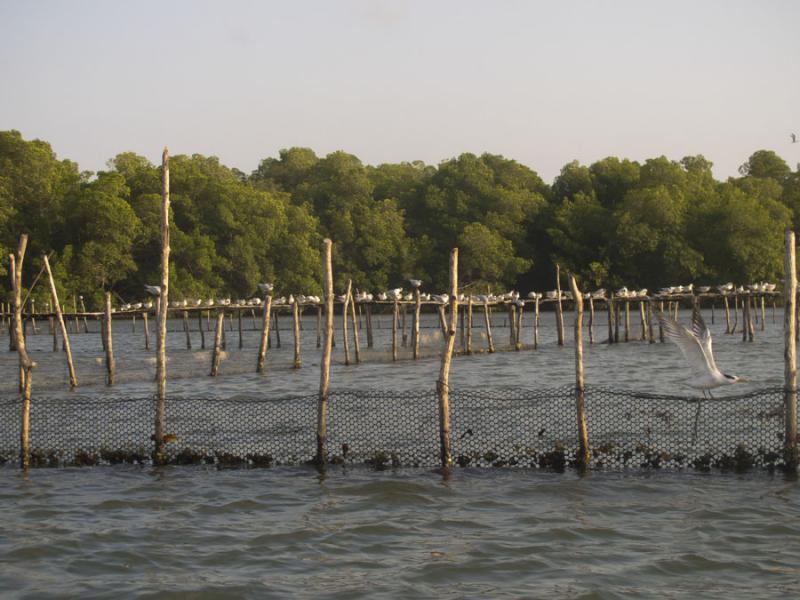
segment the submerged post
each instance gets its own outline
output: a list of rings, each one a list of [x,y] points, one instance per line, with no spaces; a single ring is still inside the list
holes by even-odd
[[[153,459],[155,464],[162,464],[166,459],[164,447],[166,392],[166,347],[169,289],[169,270],[170,240],[169,217],[170,208],[169,185],[169,155],[168,150],[165,146],[162,156],[162,198],[160,218],[161,242],[161,274],[159,304],[158,305],[156,362],[157,366],[156,376],[158,389],[157,394],[154,429],[154,450]]]
[[[413,349],[413,357],[415,360],[419,358],[420,342],[420,324],[421,302],[421,296],[418,284],[414,288],[414,298],[415,306],[414,310],[413,331],[412,335]]]
[[[542,295],[537,293],[534,302],[534,314],[533,333],[534,349],[538,349],[539,341],[540,308],[540,296]]]
[[[440,459],[443,468],[449,468],[452,464],[452,458],[450,432],[449,397],[449,374],[455,343],[458,313],[458,248],[452,248],[450,256],[450,289],[449,293],[450,311],[450,320],[442,356],[439,378],[437,382],[437,389],[439,402]]]
[[[22,286],[22,267],[28,239],[27,233],[20,236],[16,254],[10,254],[10,273],[12,277],[14,300],[14,330],[19,361],[19,386],[22,402],[20,430],[20,456],[22,469],[27,470],[30,465],[30,414],[32,379],[32,370],[36,365],[27,354],[22,315],[23,302],[21,290]]]
[[[48,276],[51,294],[52,304],[63,339],[65,352],[66,353],[69,376],[70,387],[74,389],[78,385],[74,367],[70,343],[67,331],[58,297],[57,291],[49,263],[47,255],[44,255],[43,259],[45,268]]]
[[[318,465],[323,465],[326,461],[327,409],[330,380],[330,371],[332,344],[334,324],[333,319],[333,305],[334,301],[333,288],[332,257],[332,243],[330,239],[325,239],[322,244],[323,298],[325,305],[325,330],[318,399],[317,424],[317,447],[315,461]]]
[[[397,342],[399,321],[399,304],[396,297],[393,303],[392,324],[392,360],[397,362],[398,358],[398,346]]]
[[[560,266],[556,263],[556,287],[557,295],[556,312],[557,334],[557,342],[559,346],[564,346],[564,327],[563,310],[561,296],[560,271]]]
[[[797,295],[797,277],[795,233],[788,228],[785,233],[784,280],[784,340],[785,344],[784,397],[785,432],[784,439],[784,458],[787,468],[795,470],[798,464],[797,429],[797,362],[796,345],[797,317],[796,313]]]
[[[354,351],[356,364],[361,363],[360,350],[359,327],[359,320],[357,317],[356,304],[351,291],[350,298],[350,303],[353,339]]]
[[[342,335],[344,355],[344,362],[347,367],[350,363],[349,339],[348,334],[348,311],[350,298],[352,287],[352,281],[348,280],[346,291],[344,295],[344,299],[342,303]]]
[[[112,318],[111,305],[111,293],[107,292],[105,298],[104,325],[103,332],[105,343],[106,364],[107,374],[107,385],[113,386],[115,378],[115,362],[113,354]]]
[[[492,335],[491,322],[488,297],[487,299],[485,299],[483,304],[484,310],[484,320],[486,331],[488,347],[488,352],[493,354],[495,350]]]
[[[262,328],[257,363],[257,373],[261,373],[264,371],[264,367],[268,345],[271,316],[272,296],[267,292],[264,303],[262,322]]]
[[[588,436],[588,430],[585,407],[582,325],[583,317],[583,299],[574,277],[570,275],[570,283],[575,303],[575,323],[574,327],[575,347],[575,371],[576,379],[575,392],[579,448],[579,453],[577,457],[579,468],[585,468],[589,466],[590,454]]]
[[[466,327],[466,353],[471,356],[472,353],[472,332],[473,310],[473,299],[471,293],[468,298],[467,306]]]
[[[295,298],[292,309],[293,313],[294,360],[293,364],[293,368],[297,369],[301,367],[301,343],[300,320],[300,312],[299,301]]]
[[[217,376],[221,359],[221,353],[222,339],[224,331],[224,319],[225,317],[224,310],[220,310],[217,315],[217,319],[214,342],[212,357],[212,364],[210,374],[210,376]]]

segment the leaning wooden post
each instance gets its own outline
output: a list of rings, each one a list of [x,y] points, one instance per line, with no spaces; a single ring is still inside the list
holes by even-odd
[[[292,306],[294,346],[294,357],[293,368],[297,369],[301,367],[301,343],[300,320],[300,309],[298,300],[295,298]]]
[[[83,314],[82,318],[84,327],[84,333],[89,333],[88,322],[86,315],[86,309],[84,301],[84,298],[81,294],[79,297],[81,311]],[[77,334],[77,329],[76,332]]]
[[[645,342],[647,339],[647,334],[646,311],[644,301],[640,300],[639,302],[640,322],[641,331],[640,340]]]
[[[77,299],[75,295],[73,295],[73,306],[74,328],[76,334],[80,333],[79,328],[78,310],[77,305]],[[87,330],[84,332],[88,333],[88,323],[87,326]]]
[[[50,288],[52,304],[56,317],[64,342],[64,347],[66,355],[69,377],[70,387],[74,389],[78,385],[73,362],[71,347],[58,296],[47,255],[44,255],[43,259],[45,268],[48,276]],[[54,337],[55,335],[55,327],[54,329]]]
[[[361,363],[360,354],[359,324],[359,320],[357,317],[356,304],[353,296],[351,292],[349,305],[351,310],[352,331],[354,344],[354,351],[356,364]]]
[[[217,318],[212,356],[212,364],[210,374],[213,377],[218,375],[221,358],[221,353],[222,339],[224,331],[224,324],[225,314],[223,309],[218,312]]]
[[[750,306],[749,298],[745,296],[742,303],[742,341],[746,343],[749,329],[749,304]]]
[[[450,255],[450,321],[445,341],[445,345],[442,356],[439,378],[437,382],[437,388],[439,403],[440,456],[442,467],[448,469],[452,464],[452,458],[450,432],[449,397],[449,374],[455,343],[458,313],[458,248],[453,248]]]
[[[588,438],[588,430],[585,406],[583,355],[582,322],[583,318],[583,299],[574,277],[570,275],[570,283],[575,303],[575,324],[574,328],[575,346],[575,367],[576,379],[575,392],[579,447],[579,453],[577,457],[579,468],[587,468],[590,460],[590,454]]]
[[[495,349],[494,347],[492,334],[490,313],[489,306],[488,298],[483,302],[484,308],[484,321],[486,330],[488,346],[488,353],[494,353]]]
[[[166,405],[166,348],[169,290],[169,270],[170,240],[169,217],[170,208],[169,185],[169,155],[168,150],[165,146],[162,156],[162,198],[160,218],[161,242],[161,274],[157,332],[156,362],[157,366],[156,378],[158,387],[154,425],[154,448],[153,459],[155,464],[162,464],[166,459],[164,444]]]
[[[392,335],[392,360],[397,362],[398,358],[398,348],[397,339],[398,335],[399,315],[399,304],[397,299],[395,299],[393,305]]]
[[[184,310],[182,315],[183,321],[183,327],[185,332],[186,340],[186,347],[189,351],[192,349],[188,311]]]
[[[145,350],[149,350],[150,345],[149,344],[149,336],[148,313],[146,310],[142,312],[143,325],[144,331]]]
[[[413,331],[412,335],[413,347],[413,357],[415,360],[419,358],[420,342],[420,324],[421,302],[421,296],[418,284],[414,289],[414,298],[415,306],[414,310]]]
[[[784,340],[785,344],[784,397],[785,432],[784,437],[784,459],[787,469],[796,470],[798,463],[797,428],[797,364],[796,341],[797,319],[796,311],[797,299],[797,277],[795,233],[788,228],[785,233],[784,282]]]
[[[732,334],[731,329],[730,308],[728,298],[727,296],[723,296],[724,305],[725,309],[726,327],[725,334]]]
[[[560,266],[556,263],[556,287],[557,295],[556,312],[557,334],[558,346],[564,346],[564,327],[563,310],[561,296],[560,271]]]
[[[113,385],[115,377],[115,362],[113,354],[112,318],[111,307],[111,293],[107,291],[105,298],[104,325],[103,332],[105,343],[106,366],[107,372],[107,385]]]
[[[647,316],[648,339],[650,344],[655,343],[653,323],[653,312],[652,301],[648,301],[646,306]]]
[[[327,427],[327,416],[333,331],[334,327],[333,313],[334,307],[332,260],[332,243],[330,239],[324,239],[322,245],[323,297],[325,304],[325,330],[323,352],[321,363],[320,382],[318,398],[317,425],[317,447],[315,461],[318,465],[324,465],[327,459],[326,447]]]
[[[12,277],[14,298],[14,329],[19,362],[20,389],[22,404],[20,435],[20,451],[21,467],[26,471],[30,465],[30,414],[32,379],[32,369],[37,365],[29,357],[26,350],[26,342],[23,330],[23,320],[22,316],[23,302],[21,290],[22,286],[22,269],[28,238],[27,234],[21,234],[16,253],[10,255],[10,273]]]
[[[264,303],[262,319],[262,328],[257,363],[257,373],[261,373],[264,371],[264,367],[268,345],[269,335],[271,320],[271,316],[272,296],[267,293]]]
[[[348,280],[346,291],[344,295],[344,300],[342,303],[342,337],[344,353],[344,361],[346,366],[350,364],[349,340],[348,331],[348,310],[352,287],[352,281]]]

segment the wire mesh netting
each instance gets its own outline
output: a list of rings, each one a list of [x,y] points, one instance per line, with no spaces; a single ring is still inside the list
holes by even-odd
[[[775,387],[737,396],[711,400],[588,387],[585,396],[593,468],[744,469],[755,467],[773,468],[783,464],[783,390]],[[166,437],[170,461],[177,464],[212,464],[224,466],[260,466],[305,464],[315,456],[317,395],[278,398],[246,396],[228,398],[168,397]],[[560,470],[574,464],[577,447],[575,397],[573,387],[533,390],[518,388],[474,389],[450,389],[452,451],[454,460],[460,466],[518,466]],[[435,389],[402,392],[337,390],[330,393],[327,448],[330,463],[365,464],[378,468],[406,466],[431,467],[439,465],[438,399]],[[30,441],[32,466],[150,463],[153,446],[155,399],[151,397],[68,398],[32,400]],[[20,399],[0,400],[0,462],[19,459]]]

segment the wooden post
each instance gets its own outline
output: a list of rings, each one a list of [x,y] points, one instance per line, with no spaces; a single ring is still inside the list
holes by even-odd
[[[35,311],[35,299],[31,297],[30,302],[30,308],[31,314],[30,318],[34,335],[38,335],[38,329],[35,316],[36,312]]]
[[[508,318],[509,326],[509,345],[514,348],[517,337],[516,332],[516,307],[512,302],[507,305]]]
[[[397,300],[395,298],[393,305],[392,335],[392,357],[393,361],[397,361],[398,357],[398,343],[397,345],[399,314],[399,305]]]
[[[238,348],[241,350],[243,347],[243,332],[242,313],[242,309],[238,307],[237,312],[238,339]]]
[[[198,322],[198,330],[200,334],[201,342],[201,349],[205,350],[205,332],[203,326],[203,319],[202,310],[197,310]]]
[[[473,310],[473,299],[471,293],[468,298],[467,304],[466,331],[466,353],[471,356],[472,353],[472,332]]]
[[[293,322],[294,350],[294,357],[293,368],[297,369],[301,367],[301,342],[300,319],[300,309],[298,300],[296,298],[292,307]]]
[[[276,348],[281,348],[281,341],[279,325],[278,310],[273,312],[274,318],[274,324],[276,343]]]
[[[367,346],[369,348],[373,348],[373,337],[372,314],[372,306],[371,302],[365,305],[366,317]]]
[[[575,391],[579,446],[578,463],[579,467],[584,469],[589,466],[590,454],[585,406],[582,327],[583,313],[583,301],[581,293],[577,286],[574,276],[570,275],[570,283],[575,303],[575,323],[574,327],[575,349],[575,374],[576,378]]]
[[[414,291],[415,313],[414,311],[413,332],[412,336],[413,346],[413,357],[415,360],[419,358],[420,342],[420,325],[421,303],[421,296],[419,287],[415,287]]]
[[[765,303],[765,296],[761,295],[760,298],[760,308],[761,316],[760,327],[761,331],[765,331],[766,308]]]
[[[613,344],[614,340],[614,325],[615,327],[613,293],[611,293],[609,297],[606,301],[607,314],[608,322],[608,343],[609,345]]]
[[[44,255],[43,259],[45,268],[48,276],[51,295],[51,301],[62,336],[67,360],[70,387],[74,389],[78,385],[73,362],[71,347],[66,327],[61,309],[55,284],[52,274],[47,255]],[[54,350],[57,350],[56,331],[54,326],[53,330],[54,338]]]
[[[664,332],[661,323],[660,318],[659,321],[659,341],[662,343],[666,342],[665,341]],[[664,312],[664,302],[660,300],[659,305],[659,312],[662,313]]]
[[[648,339],[650,344],[655,343],[653,323],[653,311],[652,302],[648,301],[646,306],[647,316]]]
[[[453,248],[450,255],[450,321],[445,341],[437,387],[439,402],[439,418],[440,450],[441,466],[447,470],[452,464],[451,442],[450,434],[449,395],[449,373],[455,344],[458,310],[458,248]]]
[[[32,371],[36,364],[29,357],[26,350],[26,342],[23,330],[23,320],[22,316],[23,302],[21,290],[22,286],[22,270],[28,237],[26,233],[20,236],[16,254],[10,254],[10,267],[9,271],[12,278],[14,299],[14,329],[19,360],[19,386],[22,404],[20,431],[20,456],[22,469],[27,470],[30,465],[30,414],[32,379]]]
[[[356,306],[353,296],[351,292],[349,302],[351,311],[352,331],[354,342],[354,347],[355,359],[357,364],[361,363],[360,356],[359,322],[357,317]]]
[[[330,381],[330,372],[333,330],[334,329],[333,314],[334,304],[332,261],[332,243],[330,239],[325,239],[322,243],[323,294],[325,305],[325,331],[318,400],[317,423],[317,447],[315,461],[318,465],[324,465],[327,459],[326,447],[327,429],[327,410]]]
[[[731,329],[730,310],[728,298],[727,296],[723,296],[724,305],[725,309],[726,327],[725,334],[730,334],[732,333]]]
[[[784,340],[785,344],[784,397],[785,432],[784,437],[784,458],[787,469],[796,470],[798,463],[797,426],[797,354],[796,347],[797,315],[796,311],[797,301],[797,273],[795,235],[792,230],[787,229],[785,233],[784,280]]]
[[[192,348],[189,323],[189,316],[188,311],[183,311],[183,327],[185,332],[186,340],[186,348],[191,351]]]
[[[749,329],[749,298],[745,296],[742,302],[742,341],[746,343]]]
[[[556,312],[557,334],[558,346],[564,346],[564,327],[563,310],[561,298],[560,269],[560,265],[556,264],[556,287],[557,295]]]
[[[224,321],[225,315],[224,310],[220,310],[217,315],[217,319],[212,357],[212,364],[210,374],[212,377],[217,376],[219,370],[221,355],[222,338],[224,331]]]
[[[265,361],[268,345],[269,333],[271,321],[271,316],[272,296],[267,294],[264,301],[262,320],[262,328],[257,363],[257,373],[262,373],[264,370]]]
[[[619,343],[620,320],[620,303],[619,299],[614,299],[614,310],[615,314],[614,321],[614,343]]]
[[[646,311],[644,301],[640,299],[639,303],[640,321],[641,331],[640,340],[646,342],[647,338]]]
[[[402,347],[407,347],[408,338],[406,325],[407,305],[404,303],[402,303],[401,308],[401,321],[402,341],[401,343]]]
[[[77,309],[77,299],[75,295],[73,295],[73,307],[74,329],[76,334],[80,333],[79,332],[78,307]],[[87,324],[86,328],[89,329]]]
[[[734,317],[734,322],[731,328],[730,334],[735,334],[738,325],[739,317],[739,300],[738,293],[734,295],[734,309],[733,313]]]
[[[594,308],[593,297],[589,294],[589,305],[590,309],[589,318],[588,328],[589,338],[589,343],[592,344],[594,343],[594,334],[593,330],[594,324],[594,312],[595,314]]]
[[[440,323],[440,327],[443,335],[446,339],[448,329],[447,328],[447,323],[445,313],[445,308],[443,304],[437,304],[437,310],[438,314]]]
[[[149,342],[149,336],[148,313],[145,309],[142,314],[144,333],[145,346],[145,350],[149,350],[150,345]]]
[[[344,360],[346,366],[350,364],[349,339],[348,334],[348,308],[352,287],[352,281],[348,279],[348,282],[342,305],[342,337],[344,353]],[[396,356],[394,358],[396,361]]]
[[[115,362],[113,354],[112,318],[111,307],[111,293],[107,291],[105,298],[105,303],[104,324],[103,331],[105,342],[106,367],[107,371],[107,385],[113,385],[115,377]]]
[[[483,302],[484,308],[484,321],[486,330],[488,346],[488,353],[494,353],[495,349],[494,347],[492,333],[491,325],[491,321],[488,298]]]
[[[86,309],[84,301],[84,298],[81,294],[79,297],[81,311],[84,315],[82,319],[84,327],[84,333],[89,333],[88,321],[85,315]],[[76,327],[77,325],[77,317],[76,319]],[[77,334],[77,329],[76,332]]]
[[[534,343],[534,348],[538,350],[539,340],[539,335],[540,313],[540,299],[538,293],[534,301],[535,312],[534,317],[533,335]]]
[[[170,237],[169,215],[170,209],[169,186],[169,155],[168,150],[165,146],[162,156],[162,198],[160,218],[161,244],[161,274],[157,334],[157,371],[156,375],[158,391],[154,423],[154,447],[153,460],[155,464],[163,464],[166,459],[166,453],[164,447],[164,441],[166,410],[166,348],[169,290],[169,271]]]
[[[519,351],[523,348],[522,339],[523,318],[524,308],[524,301],[518,301],[517,320],[515,329],[516,333],[515,342],[515,350]]]
[[[630,338],[629,336],[630,332],[630,301],[626,298],[624,303],[625,307],[625,312],[624,335],[624,341],[628,342]]]

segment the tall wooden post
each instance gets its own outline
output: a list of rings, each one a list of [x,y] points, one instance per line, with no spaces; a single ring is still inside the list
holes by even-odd
[[[660,318],[659,321],[659,341],[662,343],[666,342],[665,341],[664,332],[661,323]],[[662,313],[664,312],[664,302],[660,300],[659,305],[659,312]]]
[[[443,468],[449,468],[452,464],[452,458],[450,432],[449,397],[449,374],[455,343],[458,313],[458,248],[452,248],[450,256],[450,289],[449,293],[450,311],[450,320],[443,351],[437,388],[439,400],[440,457]]]
[[[797,297],[797,275],[795,233],[788,228],[785,233],[784,282],[784,340],[785,344],[784,395],[785,428],[784,441],[784,458],[787,468],[795,470],[798,464],[797,428],[797,356],[796,345],[797,317],[796,313]]]
[[[534,301],[534,311],[535,309],[533,332],[534,348],[538,350],[539,340],[540,311],[540,294],[537,293],[536,297]]]
[[[325,305],[325,331],[323,353],[321,363],[320,382],[318,398],[317,425],[317,447],[315,461],[318,465],[324,465],[327,459],[326,445],[327,431],[327,416],[333,331],[334,327],[333,316],[334,304],[332,258],[332,243],[330,239],[325,239],[322,243],[323,293]]]
[[[83,313],[82,322],[83,320],[84,333],[89,333],[88,322],[86,315],[86,307],[84,302],[84,298],[81,294],[79,297],[80,305],[81,312]],[[77,324],[77,318],[76,321]],[[77,329],[76,332],[77,334]]]
[[[350,364],[349,340],[348,331],[348,311],[350,298],[352,287],[352,281],[348,280],[347,288],[344,296],[344,300],[342,304],[342,337],[344,353],[345,366]]]
[[[471,293],[468,298],[467,305],[466,344],[466,353],[471,356],[472,353],[472,332],[473,310],[473,299]]]
[[[243,347],[243,332],[242,313],[242,309],[238,307],[237,312],[237,316],[238,338],[238,348],[241,350]]]
[[[495,349],[494,347],[492,333],[490,312],[488,299],[486,299],[483,304],[484,304],[484,321],[486,330],[488,347],[488,353],[494,353]]]
[[[169,183],[169,155],[168,150],[165,146],[162,156],[162,198],[160,219],[161,239],[161,274],[157,334],[156,362],[157,366],[156,376],[158,389],[154,425],[154,450],[153,459],[155,464],[162,464],[166,459],[166,453],[164,447],[164,441],[166,406],[166,345],[169,293],[169,266],[170,244],[169,214],[170,210]]]
[[[609,297],[606,301],[607,315],[608,321],[608,345],[613,344],[614,340],[614,329],[615,325],[614,312],[614,297],[612,292]]]
[[[145,350],[149,350],[150,346],[149,341],[150,336],[148,320],[148,313],[145,309],[142,314],[144,333],[145,346]]]
[[[575,323],[574,327],[575,347],[575,372],[576,380],[575,391],[579,449],[578,459],[579,467],[584,468],[589,466],[590,454],[588,438],[588,430],[585,407],[582,328],[583,312],[583,301],[581,293],[577,286],[574,276],[570,275],[570,284],[575,302]]]
[[[517,320],[515,330],[516,331],[515,338],[515,345],[514,343],[515,350],[519,351],[523,348],[522,339],[523,321],[524,305],[524,301],[517,301]]]
[[[392,337],[392,360],[397,362],[398,358],[398,339],[399,311],[399,305],[397,299],[395,299],[393,304]]]
[[[69,377],[70,387],[74,389],[78,385],[73,362],[71,347],[58,296],[47,255],[44,255],[43,259],[45,268],[48,276],[51,295],[51,300],[59,327],[64,341],[64,347],[66,355]]]
[[[16,254],[10,254],[10,273],[13,282],[14,304],[14,329],[19,360],[20,391],[22,403],[20,435],[20,456],[22,469],[27,470],[30,465],[30,414],[32,379],[32,371],[36,364],[29,357],[26,350],[26,342],[23,329],[22,311],[23,307],[22,291],[22,270],[28,237],[26,233],[20,236]]]
[[[630,301],[626,299],[625,302],[625,313],[624,336],[624,341],[628,342],[630,338]]]
[[[212,364],[210,374],[210,376],[214,377],[218,375],[221,358],[221,353],[222,339],[224,331],[224,324],[225,314],[223,309],[218,312],[215,331],[214,344],[212,355]]]
[[[293,317],[294,357],[293,368],[297,369],[301,367],[301,343],[300,320],[300,309],[298,300],[296,298],[292,305]]]
[[[590,309],[589,318],[588,328],[589,338],[589,343],[592,344],[594,343],[594,308],[593,297],[589,294],[589,305]]]
[[[350,304],[351,314],[352,330],[354,345],[354,351],[356,364],[361,363],[360,354],[359,323],[359,319],[357,317],[356,304],[353,296],[351,292],[349,306]]]
[[[323,307],[319,304],[317,307],[316,332],[316,347],[320,348],[322,344],[322,317]]]
[[[408,342],[408,338],[406,325],[407,307],[404,301],[401,305],[401,330],[402,334],[401,339],[401,343],[402,347],[407,347]]]
[[[105,305],[103,323],[103,334],[106,359],[107,383],[110,386],[114,384],[115,374],[115,362],[113,354],[112,316],[111,309],[111,293],[106,291],[105,300]]]
[[[414,287],[414,300],[415,304],[413,326],[412,340],[413,344],[413,357],[415,360],[419,358],[420,342],[420,325],[421,303],[421,296],[419,287]]]
[[[198,330],[200,335],[201,343],[201,349],[205,350],[205,332],[203,326],[203,319],[202,310],[197,310],[198,324]]]
[[[560,270],[560,266],[556,263],[556,289],[557,293],[556,314],[557,334],[558,346],[564,346],[564,328],[563,309],[561,297]]]
[[[264,303],[262,319],[262,328],[257,363],[257,373],[261,373],[264,371],[264,367],[268,345],[271,316],[272,296],[267,293]]]
[[[189,320],[189,312],[184,310],[182,314],[183,322],[183,326],[185,334],[186,340],[186,348],[191,351],[192,347]]]
[[[371,301],[365,306],[366,316],[366,323],[367,345],[368,348],[372,348],[374,341],[373,337],[372,314],[372,305]]]

